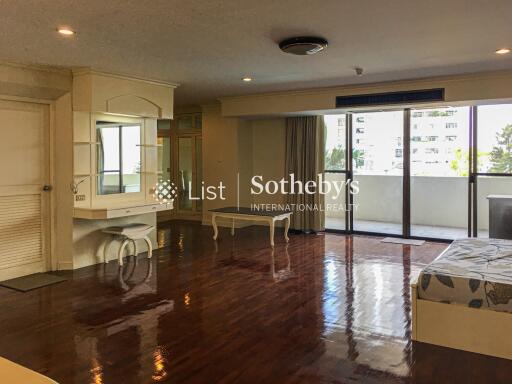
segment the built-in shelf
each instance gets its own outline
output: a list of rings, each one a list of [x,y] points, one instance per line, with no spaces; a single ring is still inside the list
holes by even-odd
[[[87,142],[83,141],[85,142],[75,142],[72,144],[77,145],[99,145],[102,143],[98,142]]]
[[[161,144],[137,144],[136,146],[140,147],[149,148],[154,148],[163,147],[163,145]]]

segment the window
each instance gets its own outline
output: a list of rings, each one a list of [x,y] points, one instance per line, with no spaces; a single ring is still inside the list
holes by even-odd
[[[512,104],[504,104],[502,105],[494,105],[478,106],[478,113],[477,142],[478,146],[478,172],[489,173],[512,173],[512,136]]]
[[[411,139],[411,146],[416,145],[420,150],[411,153],[411,162],[415,164],[411,166],[411,176],[438,176],[465,177],[469,171],[469,150],[468,146],[469,140],[469,107],[459,107],[447,109],[443,108],[423,109],[423,117],[412,117],[415,114],[411,111],[411,127],[417,123],[418,127]],[[445,131],[446,127],[452,128],[449,132]]]
[[[131,124],[96,121],[97,140],[99,144],[97,147],[97,194],[100,195],[141,192],[141,181],[140,177],[141,167],[141,153],[140,149],[141,141],[141,126],[138,124]]]
[[[323,115],[325,130],[325,150],[324,154],[325,168],[326,171],[337,171],[345,169],[345,155],[346,157],[345,149],[346,119],[345,115]]]

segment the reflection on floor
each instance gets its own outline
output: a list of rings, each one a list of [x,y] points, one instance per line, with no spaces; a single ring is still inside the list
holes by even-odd
[[[411,225],[411,234],[414,236],[429,238],[446,239],[453,239],[467,237],[467,228],[459,228],[438,226],[418,225]],[[354,219],[354,230],[366,232],[389,234],[402,234],[402,223],[397,223],[363,220],[358,220]],[[341,230],[345,230],[345,219],[340,218],[326,217],[325,220],[325,227],[329,229]],[[488,231],[484,230],[479,231],[479,237],[488,238]]]
[[[411,303],[409,284],[412,276],[445,249],[446,244],[430,243],[418,247],[381,243],[379,238],[330,234],[292,236],[288,246],[279,240],[274,251],[267,247],[268,227],[240,228],[232,239],[228,229],[221,229],[220,241],[212,242],[210,227],[184,222],[174,222],[161,228],[158,234],[159,242],[166,247],[157,251],[150,263],[141,255],[136,265],[132,259],[120,271],[116,262],[66,273],[69,281],[26,293],[0,288],[1,323],[0,355],[45,374],[63,384],[101,383],[118,384],[167,382],[172,383],[488,383],[512,382],[512,362],[410,341]]]

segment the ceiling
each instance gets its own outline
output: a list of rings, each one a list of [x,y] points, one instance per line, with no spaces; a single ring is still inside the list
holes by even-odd
[[[177,105],[201,104],[219,97],[263,92],[381,81],[504,69],[512,68],[512,54],[499,56],[493,52],[500,47],[512,47],[512,0],[436,0],[422,1],[400,0],[250,0],[51,0],[0,0],[0,60],[72,67],[91,67],[97,70],[137,75],[181,84],[176,93]],[[318,35],[329,39],[329,46],[325,52],[312,56],[293,56],[282,53],[275,42],[294,35]],[[78,32],[75,36],[65,37],[56,33],[56,26],[69,25]],[[365,73],[362,77],[355,76],[354,66],[364,67]],[[250,84],[240,81],[245,75],[254,79]]]

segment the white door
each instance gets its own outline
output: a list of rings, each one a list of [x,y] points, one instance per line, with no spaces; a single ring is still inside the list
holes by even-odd
[[[49,106],[34,103],[0,100],[0,281],[47,270],[47,259],[49,244],[49,192],[42,191],[49,180],[49,150]]]

